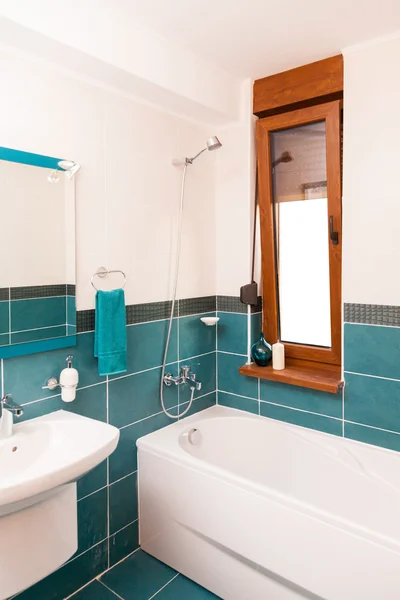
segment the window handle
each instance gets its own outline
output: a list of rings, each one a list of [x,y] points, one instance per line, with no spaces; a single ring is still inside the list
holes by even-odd
[[[333,245],[337,245],[339,241],[339,236],[337,231],[334,231],[333,215],[332,217],[331,215],[329,219],[330,223],[330,240],[332,241]]]

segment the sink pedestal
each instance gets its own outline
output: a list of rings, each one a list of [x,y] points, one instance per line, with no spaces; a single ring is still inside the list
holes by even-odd
[[[0,600],[4,600],[32,585],[55,570],[71,557],[77,551],[77,504],[76,483],[70,483],[59,488],[41,501],[24,509],[0,517],[0,538],[2,542],[0,546]]]

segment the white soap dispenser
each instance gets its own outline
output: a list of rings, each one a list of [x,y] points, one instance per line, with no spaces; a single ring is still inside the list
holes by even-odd
[[[63,369],[60,374],[59,382],[61,389],[61,397],[64,402],[70,402],[74,400],[76,396],[76,390],[79,380],[79,375],[77,370],[72,367],[73,356],[69,355],[66,360],[67,364],[67,368]]]

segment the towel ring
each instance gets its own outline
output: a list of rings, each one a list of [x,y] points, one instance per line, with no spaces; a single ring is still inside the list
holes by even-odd
[[[124,278],[124,282],[122,286],[122,289],[124,289],[126,285],[127,277],[125,273],[121,270],[108,270],[104,268],[101,268],[92,276],[91,280],[91,284],[93,288],[97,291],[99,291],[94,282],[95,277],[99,277],[102,278],[109,274],[116,273],[120,273]]]

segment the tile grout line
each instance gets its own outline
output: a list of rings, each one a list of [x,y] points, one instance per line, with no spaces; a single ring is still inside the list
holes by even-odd
[[[153,417],[158,416],[164,412],[162,410],[158,412],[128,424],[119,427],[120,430],[124,429],[128,427],[136,424],[149,419]],[[212,390],[212,391],[194,398],[194,402],[200,399],[215,393],[216,390]],[[169,408],[169,410],[171,410],[175,408],[177,408],[177,404]]]
[[[107,558],[108,568],[110,568],[110,466],[109,457],[107,457],[107,461],[106,465],[107,469]],[[109,418],[109,377],[107,374],[106,379],[106,415],[107,425],[110,421]]]
[[[344,374],[358,375],[357,376],[367,377],[391,381],[398,382],[400,383],[400,379],[391,378],[382,376],[375,375],[371,374],[354,372],[344,370]]]
[[[177,574],[173,577],[163,586],[149,598],[148,599],[148,600],[152,600],[153,599],[174,580],[181,574],[179,573],[175,573]]]
[[[124,600],[124,598],[117,593],[108,586],[102,581],[99,579],[96,580],[110,592],[114,595],[121,600]]]
[[[122,531],[129,527],[135,523],[138,522],[139,518],[137,518],[113,533],[112,536],[116,535]]]

